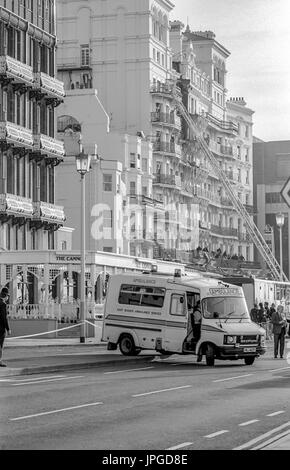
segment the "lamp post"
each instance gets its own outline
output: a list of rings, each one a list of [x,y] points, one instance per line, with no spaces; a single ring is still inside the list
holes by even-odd
[[[85,176],[90,170],[90,166],[91,156],[84,153],[81,146],[81,152],[76,155],[76,165],[78,173],[81,175],[81,272],[80,305],[80,318],[81,324],[80,343],[85,343],[86,332],[85,317]]]
[[[283,261],[282,254],[283,256],[282,245],[282,230],[284,223],[284,214],[280,212],[281,213],[276,214],[276,223],[279,228],[280,232],[280,280],[283,281]]]

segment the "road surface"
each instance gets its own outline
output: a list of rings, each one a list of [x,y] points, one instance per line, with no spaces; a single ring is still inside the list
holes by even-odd
[[[203,363],[197,363],[196,358],[173,356],[166,359],[158,359],[148,363],[115,365],[56,373],[1,378],[0,383],[0,449],[41,449],[152,450],[237,449],[263,447],[265,442],[290,431],[290,364],[285,360],[261,357],[251,366],[245,366],[243,361],[231,362],[216,361],[216,367],[208,367]]]

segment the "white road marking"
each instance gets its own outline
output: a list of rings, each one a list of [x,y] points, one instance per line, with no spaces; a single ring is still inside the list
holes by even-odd
[[[102,402],[94,402],[96,403],[92,403],[66,408],[44,412],[39,413],[25,416],[14,418],[10,418],[10,421],[16,421],[33,418],[46,415],[60,413],[58,412],[63,412],[78,409],[93,406],[101,405],[104,403]]]
[[[14,380],[12,379],[0,379],[0,382],[8,382]]]
[[[36,385],[45,383],[58,381],[63,380],[67,380],[72,379],[81,378],[84,376],[73,376],[69,377],[65,377],[61,378],[50,379],[35,381],[31,382],[33,381],[19,383],[15,383],[11,385],[13,386],[18,386],[29,385],[31,384]]]
[[[166,389],[160,390],[149,392],[144,393],[140,394],[132,395],[132,397],[139,397],[154,394],[170,391],[179,390],[179,389],[192,388],[192,386],[191,385],[187,385],[185,386],[177,387]]]
[[[223,379],[213,380],[213,382],[221,382],[237,379],[246,377],[254,375],[252,374],[244,374],[244,375],[232,377]]]
[[[290,421],[288,421],[288,422],[266,433],[261,435],[254,439],[244,444],[233,449],[234,450],[241,450],[249,447],[261,441],[266,438],[271,436],[277,432],[288,427],[290,427]]]
[[[239,424],[239,426],[247,426],[251,424],[255,423],[259,421],[259,419],[256,419],[252,420],[242,423]]]
[[[279,368],[270,370],[267,372],[274,372],[282,370],[290,369],[290,367],[282,367],[284,368]]]
[[[269,417],[275,416],[278,415],[285,413],[285,411],[281,411],[283,410],[275,412],[274,412],[267,415]]]
[[[144,368],[140,368],[124,370],[115,371],[109,372],[105,372],[104,375],[115,374],[117,374],[125,372],[139,371],[143,370],[154,369],[154,367],[148,367]]]
[[[57,375],[55,376],[49,376],[33,378],[19,379],[13,379],[14,382],[22,382],[33,381],[44,380],[48,379],[61,378],[66,377],[66,375]]]
[[[216,437],[225,433],[227,433],[230,431],[226,430],[222,430],[217,432],[204,436],[206,438],[210,438],[208,439]]]
[[[193,444],[192,442],[186,442],[181,444],[180,444],[176,446],[171,447],[165,450],[176,450],[182,448],[187,447]]]
[[[261,449],[270,444],[276,441],[285,436],[287,436],[290,434],[290,430],[285,431],[277,435],[276,433],[275,437],[271,438],[266,441],[265,441],[257,446],[252,448],[251,450],[257,450]]]

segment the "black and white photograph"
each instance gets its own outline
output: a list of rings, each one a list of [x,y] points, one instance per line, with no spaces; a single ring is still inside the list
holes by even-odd
[[[290,59],[290,0],[0,0],[0,451],[96,451],[94,461],[97,466],[135,468],[193,466],[195,451],[277,451],[290,450]]]

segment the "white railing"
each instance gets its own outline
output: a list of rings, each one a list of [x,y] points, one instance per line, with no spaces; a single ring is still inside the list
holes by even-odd
[[[61,99],[65,97],[64,85],[61,81],[45,73],[41,72],[35,74],[37,87],[41,87],[44,91],[56,97]]]
[[[65,222],[66,219],[63,207],[41,201],[39,202],[32,203],[34,204],[34,219],[39,220],[45,220],[51,222],[57,222],[61,223]]]
[[[37,134],[33,136],[34,144],[34,149],[39,152],[43,154],[47,154],[52,156],[54,157],[58,157],[63,158],[65,153],[64,144],[62,141],[53,138],[45,135],[43,134]]]
[[[27,304],[7,305],[7,312],[9,316],[9,319],[40,319],[53,319],[65,323],[73,323],[79,321],[79,307],[78,303],[72,304],[66,304],[52,303],[50,304]],[[86,319],[91,320],[102,320],[104,312],[104,304],[96,304],[93,302],[87,302],[86,307]]]
[[[11,194],[0,194],[0,211],[9,214],[15,214],[26,217],[32,217],[34,210],[32,200],[27,198]]]
[[[27,304],[11,305],[7,305],[7,311],[10,319],[55,319],[59,320],[61,312],[60,308],[60,304]]]
[[[22,82],[28,83],[32,85],[34,81],[33,68],[28,65],[21,62],[11,57],[6,55],[0,57],[0,74],[10,76],[17,79]]]
[[[34,143],[32,131],[29,129],[16,124],[9,121],[0,121],[0,140],[5,140],[5,141],[13,143],[14,145],[18,144],[22,147],[27,147],[32,148]]]

